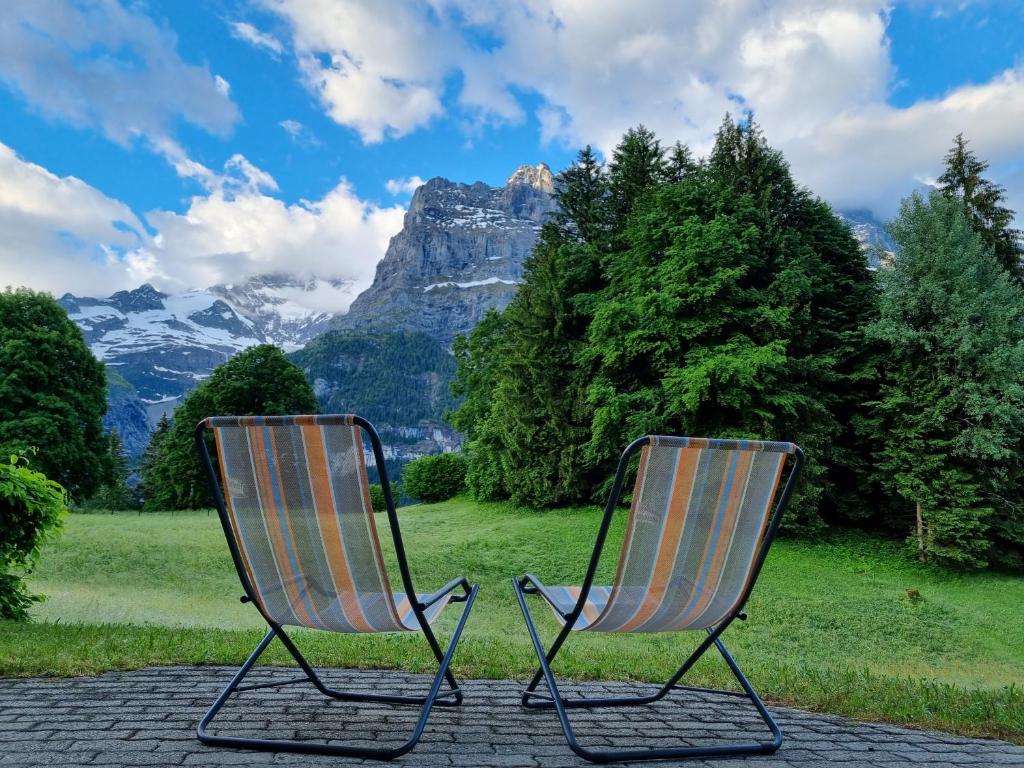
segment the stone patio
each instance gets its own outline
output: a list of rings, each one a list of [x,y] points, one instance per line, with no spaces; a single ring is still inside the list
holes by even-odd
[[[286,764],[343,766],[379,762],[317,756],[232,750],[202,746],[195,737],[195,724],[233,672],[223,667],[168,667],[105,674],[94,678],[0,680],[0,766],[220,766]],[[941,733],[864,723],[784,708],[772,708],[786,738],[782,748],[775,756],[678,763],[690,766],[786,766],[808,768],[838,764],[853,766],[1024,766],[1024,748],[997,741],[960,738]],[[459,709],[435,708],[419,746],[393,764],[415,766],[588,766],[567,748],[553,711],[526,711],[517,704],[521,681],[467,681],[465,704]],[[228,735],[331,740],[375,745],[400,742],[413,730],[417,708],[328,702],[308,685],[238,693],[218,716],[216,732]],[[580,740],[586,745],[630,747],[764,737],[765,729],[747,701],[731,697],[679,692],[665,701],[647,708],[571,712]],[[323,677],[337,688],[415,693],[428,689],[428,676],[378,671],[331,670]],[[630,695],[639,686],[616,684],[565,685],[564,695]],[[293,670],[259,669],[249,679],[254,682],[295,676]]]

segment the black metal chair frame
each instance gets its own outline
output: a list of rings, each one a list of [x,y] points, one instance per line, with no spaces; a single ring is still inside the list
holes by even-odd
[[[525,599],[526,594],[539,594],[543,597],[546,589],[537,577],[529,573],[511,582],[526,622],[540,665],[522,695],[522,706],[533,709],[555,709],[566,740],[574,753],[591,762],[654,760],[775,753],[782,743],[782,731],[725,646],[720,637],[735,619],[747,619],[743,610],[762,567],[803,465],[803,451],[797,447],[788,478],[778,499],[755,559],[749,583],[733,611],[715,626],[707,629],[707,637],[659,690],[647,696],[566,699],[561,696],[551,666],[586,604],[632,455],[651,442],[646,436],[631,443],[622,453],[578,600],[571,611],[563,613],[564,625],[546,653]],[[771,741],[632,750],[591,750],[579,744],[567,713],[567,709],[638,706],[659,701],[674,690],[706,692],[745,697],[751,701],[772,734]],[[679,685],[679,681],[712,645],[716,647],[742,688],[744,693]],[[543,678],[551,695],[540,694],[535,690]],[[555,606],[553,598],[543,598]]]
[[[433,706],[459,706],[463,700],[463,693],[449,667],[479,588],[478,584],[470,585],[465,577],[456,578],[437,591],[419,599],[413,585],[394,503],[385,467],[385,460],[379,436],[372,424],[356,415],[352,421],[368,435],[379,472],[402,583],[420,627],[439,665],[428,693],[424,696],[408,696],[337,691],[326,686],[281,626],[264,611],[246,574],[237,543],[234,538],[223,495],[205,438],[207,432],[205,421],[199,423],[194,432],[195,443],[212,491],[219,516],[244,593],[241,602],[252,602],[271,628],[203,717],[197,728],[197,736],[203,744],[243,749],[278,751],[391,760],[412,750],[421,737]],[[211,734],[206,730],[232,693],[309,682],[322,694],[336,700],[421,706],[421,712],[411,737],[401,745],[391,748],[359,747],[282,739],[255,739]],[[240,685],[275,636],[280,640],[303,672],[304,676],[277,682]],[[462,612],[447,648],[443,652],[425,616],[427,608],[461,586],[463,593],[451,596],[449,601],[465,603]],[[442,694],[440,689],[445,680],[450,690]]]

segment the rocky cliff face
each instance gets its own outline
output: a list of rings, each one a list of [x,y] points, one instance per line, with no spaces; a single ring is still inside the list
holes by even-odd
[[[384,258],[378,265],[373,284],[354,301],[348,313],[333,320],[332,327],[345,330],[397,330],[422,331],[448,346],[456,335],[468,332],[490,307],[501,309],[510,302],[523,275],[523,262],[532,250],[543,222],[555,208],[551,195],[554,181],[550,170],[544,163],[534,166],[525,165],[516,170],[502,187],[492,187],[479,182],[469,185],[435,177],[415,191],[401,232],[392,239]]]

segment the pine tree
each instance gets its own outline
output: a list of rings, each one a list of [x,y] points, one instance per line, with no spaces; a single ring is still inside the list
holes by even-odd
[[[107,437],[107,449],[104,458],[105,464],[102,483],[97,492],[93,494],[85,506],[91,509],[114,511],[132,509],[136,507],[136,500],[129,484],[131,469],[118,432],[115,428],[110,431]]]
[[[669,153],[664,166],[663,180],[668,183],[679,183],[698,170],[699,164],[693,157],[689,147],[677,141],[673,146]]]
[[[159,489],[156,485],[159,473],[157,466],[161,452],[161,445],[170,431],[171,423],[165,411],[161,416],[154,431],[150,435],[149,441],[139,461],[139,474],[140,478],[137,490],[145,508],[153,509],[155,505],[149,499],[158,497]]]
[[[890,230],[898,248],[892,268],[881,273],[880,318],[869,329],[870,336],[886,345],[881,396],[873,405],[879,468],[888,485],[902,501],[894,522],[913,533],[914,546],[926,559],[968,567],[983,567],[994,560],[1020,565],[1024,544],[1024,513],[1021,506],[1021,443],[1024,436],[1024,292],[1012,282],[957,201],[933,192],[927,200],[916,194],[905,200]]]
[[[595,245],[601,244],[606,236],[607,216],[606,210],[607,202],[608,182],[602,165],[589,145],[579,152],[575,162],[559,174],[555,179],[554,196],[558,206],[551,219],[557,224],[562,239],[566,241],[576,240]]]
[[[665,153],[654,133],[642,125],[628,129],[614,151],[608,169],[610,196],[610,226],[613,231],[621,231],[630,212],[638,199],[664,179],[666,172]]]
[[[1014,212],[1004,205],[1006,198],[1005,189],[982,176],[989,167],[988,163],[978,158],[974,152],[968,148],[968,141],[961,132],[955,137],[953,146],[945,156],[943,174],[938,177],[938,188],[945,195],[960,201],[967,212],[973,228],[980,234],[999,262],[1017,282],[1024,282],[1024,269],[1021,264],[1024,257],[1024,233],[1013,228]]]
[[[585,148],[575,163],[556,177],[555,197],[560,209],[544,227],[534,251],[524,264],[524,279],[515,298],[496,321],[474,332],[456,347],[458,370],[455,392],[468,398],[451,418],[456,427],[469,430],[467,487],[480,499],[507,493],[515,502],[537,507],[579,501],[589,493],[588,472],[582,458],[590,416],[584,396],[586,379],[574,361],[590,320],[585,312],[586,298],[601,286],[600,260],[609,236],[608,180],[589,147]]]
[[[752,118],[739,125],[726,118],[707,166],[650,193],[633,211],[621,242],[627,246],[610,254],[604,265],[610,283],[594,302],[596,308],[582,356],[594,366],[588,397],[595,412],[588,454],[592,462],[607,464],[630,438],[650,432],[796,440],[806,449],[809,459],[799,497],[785,520],[788,528],[809,533],[821,527],[818,509],[824,489],[833,490],[826,473],[839,457],[837,442],[845,435],[837,419],[858,392],[852,385],[860,374],[860,330],[873,309],[870,273],[856,240],[828,207],[795,184],[782,155],[768,146]]]

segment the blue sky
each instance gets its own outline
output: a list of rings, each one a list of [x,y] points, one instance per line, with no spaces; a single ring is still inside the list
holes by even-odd
[[[674,0],[607,1],[533,0],[481,4],[466,0],[396,2],[341,0],[93,0],[15,0],[0,20],[0,232],[0,284],[23,283],[55,292],[106,293],[147,280],[169,290],[203,286],[275,269],[349,279],[362,288],[397,228],[416,180],[436,176],[499,184],[521,163],[547,162],[557,171],[587,142],[607,153],[627,126],[644,121],[667,141],[683,140],[702,154],[725,110],[754,109],[772,142],[784,150],[799,179],[841,209],[866,208],[885,218],[909,189],[933,178],[954,133],[964,130],[1017,207],[1024,207],[1024,4],[1016,2],[906,2],[790,0],[774,3],[746,0],[725,5]]]

